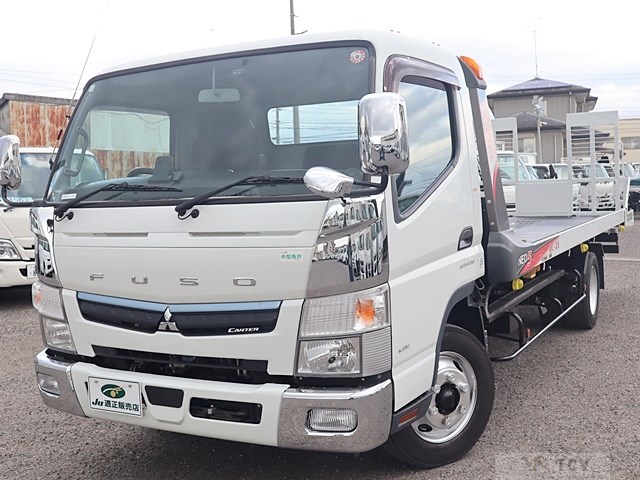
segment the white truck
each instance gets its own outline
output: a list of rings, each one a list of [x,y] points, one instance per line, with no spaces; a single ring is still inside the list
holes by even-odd
[[[50,172],[50,162],[54,156],[54,149],[50,147],[21,147],[20,155],[21,182],[19,188],[5,191],[0,200],[0,288],[29,285],[36,281],[34,236],[31,231],[29,211],[34,202],[41,200],[46,188]],[[75,178],[76,185],[82,181],[96,181],[105,179],[95,158],[87,154],[82,170]]]
[[[32,284],[36,278],[34,262],[35,253],[34,244],[34,237],[31,231],[29,221],[29,210],[34,199],[34,192],[38,191],[41,199],[44,192],[49,174],[49,170],[47,162],[53,152],[45,160],[46,152],[42,151],[29,152],[29,149],[23,148],[21,154],[21,167],[22,175],[25,179],[17,190],[5,191],[4,199],[0,199],[0,288],[28,285]],[[44,177],[39,181],[28,182],[29,176],[37,177],[42,170],[37,167],[32,168],[33,163],[44,165]]]
[[[35,255],[34,238],[30,228],[29,211],[34,201],[41,200],[45,190],[49,175],[49,162],[53,157],[54,149],[50,147],[22,147],[20,151],[21,184],[18,189],[6,191],[0,200],[0,288],[30,285],[36,280],[34,259]]]
[[[88,82],[63,137],[44,199],[32,209],[32,227],[37,240],[37,280],[32,298],[41,322],[45,349],[35,358],[37,382],[45,405],[64,412],[169,431],[286,448],[359,453],[385,444],[391,454],[410,464],[429,469],[459,459],[477,442],[490,418],[494,395],[493,362],[513,359],[557,321],[585,330],[595,327],[603,279],[603,252],[616,250],[617,228],[625,222],[624,209],[563,217],[507,216],[482,72],[473,60],[449,54],[440,47],[392,33],[353,32],[300,36],[191,53],[131,65],[103,73]],[[72,186],[70,178],[83,161],[71,153],[91,150],[100,160],[107,179]],[[0,181],[8,189],[19,183],[15,139],[3,139]],[[524,305],[537,305],[544,327],[535,331],[519,308]],[[493,350],[495,340],[514,346],[505,352]],[[485,189],[480,190],[479,163]]]

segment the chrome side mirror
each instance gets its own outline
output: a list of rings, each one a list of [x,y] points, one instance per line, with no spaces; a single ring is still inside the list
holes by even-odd
[[[398,93],[389,93],[367,94],[360,100],[358,118],[361,167],[364,173],[374,175],[381,174],[385,168],[390,175],[404,172],[409,167],[409,151],[408,132],[405,101]]]
[[[344,197],[350,193],[355,179],[342,173],[326,167],[319,166],[310,168],[304,175],[304,182],[307,188],[313,192],[327,198],[333,198]]]
[[[14,190],[20,187],[21,181],[21,174],[19,148],[19,138],[14,135],[7,135],[0,138],[0,187]]]

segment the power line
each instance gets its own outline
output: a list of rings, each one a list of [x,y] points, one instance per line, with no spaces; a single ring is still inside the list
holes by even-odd
[[[51,79],[44,78],[32,76],[19,76],[7,75],[0,72],[0,81],[6,81],[16,83],[24,83],[39,84],[53,86],[68,86],[73,89],[73,83],[68,81]]]
[[[4,72],[11,73],[16,73],[20,74],[21,73],[34,74],[57,75],[63,75],[74,76],[78,74],[75,72],[67,72],[45,71],[26,70],[14,69],[4,69],[0,68],[0,73]]]

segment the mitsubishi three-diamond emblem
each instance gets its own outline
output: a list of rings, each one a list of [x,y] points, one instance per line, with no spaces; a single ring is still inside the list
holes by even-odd
[[[179,332],[179,328],[175,322],[171,320],[172,314],[169,307],[167,307],[164,312],[163,317],[163,321],[160,322],[158,326],[158,331],[168,331]]]

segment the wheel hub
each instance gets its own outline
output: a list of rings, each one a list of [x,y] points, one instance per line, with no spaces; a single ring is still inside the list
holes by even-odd
[[[458,353],[449,351],[440,353],[438,368],[438,373],[436,383],[432,390],[432,399],[426,415],[414,422],[411,428],[425,441],[431,443],[443,443],[457,436],[466,426],[472,417],[477,400],[477,382],[475,374],[469,362]]]
[[[435,404],[440,414],[444,415],[448,415],[454,412],[458,407],[460,399],[460,394],[456,386],[452,383],[446,382],[441,388],[440,393],[436,394]]]

